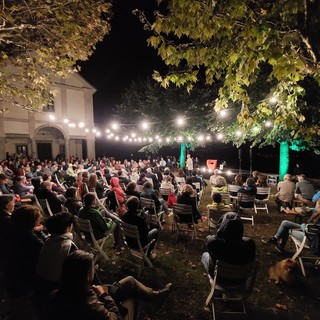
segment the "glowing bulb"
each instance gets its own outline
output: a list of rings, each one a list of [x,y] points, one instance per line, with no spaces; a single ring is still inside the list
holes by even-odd
[[[131,137],[134,138],[136,137],[136,133],[131,133]]]
[[[201,135],[199,136],[198,137],[198,141],[203,141],[204,139],[205,138]]]
[[[75,123],[70,123],[67,125],[71,128],[74,128],[76,126]]]
[[[269,101],[270,101],[271,104],[276,104],[277,103],[277,99],[274,95],[273,97],[271,97]]]
[[[185,123],[185,119],[181,117],[178,117],[176,120],[176,124],[179,126],[183,126]]]
[[[111,129],[117,130],[119,126],[118,125],[117,123],[113,123],[111,127],[113,128]]]
[[[142,124],[142,128],[145,130],[149,128],[149,124],[147,122],[143,122]]]
[[[183,141],[183,137],[182,136],[178,136],[177,139],[178,142],[182,142]]]
[[[51,121],[55,120],[55,116],[53,115],[49,115],[50,120],[53,120]]]
[[[271,127],[272,124],[271,121],[266,121],[265,124],[266,127]]]
[[[110,133],[110,129],[106,129],[105,131],[106,133]]]
[[[150,136],[150,138],[148,138],[149,142],[153,142],[153,140]]]
[[[235,133],[237,137],[240,137],[242,134],[243,133],[239,130],[238,129]]]
[[[68,125],[69,121],[68,119],[64,119],[63,121],[66,125],[67,123]]]
[[[92,132],[95,133],[97,132],[97,129],[93,128],[95,129],[92,129]]]
[[[207,136],[206,139],[208,141],[212,138],[209,136]]]
[[[85,126],[84,122],[80,122],[78,125],[79,128],[83,128]]]
[[[227,111],[225,110],[221,110],[220,112],[220,116],[223,117],[225,117],[227,115]]]
[[[96,132],[96,136],[99,137],[101,136],[101,134],[98,130],[98,132]]]
[[[223,134],[222,133],[218,133],[217,135],[217,139],[220,140],[224,139],[223,138]]]
[[[168,136],[166,139],[166,142],[170,142],[170,138]]]
[[[88,133],[89,131],[88,127],[87,129],[86,127],[85,132]]]
[[[119,136],[116,136],[115,139],[117,142],[119,140]]]

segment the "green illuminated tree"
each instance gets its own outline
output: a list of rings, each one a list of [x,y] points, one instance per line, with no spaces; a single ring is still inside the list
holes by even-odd
[[[172,146],[178,144],[182,146],[181,151],[180,162],[184,167],[184,160],[186,153],[186,147],[192,149],[197,146],[207,143],[206,134],[211,134],[212,120],[217,116],[212,107],[212,102],[217,95],[217,92],[208,88],[195,87],[193,91],[188,94],[184,88],[180,88],[174,87],[165,89],[155,82],[151,80],[143,81],[133,82],[123,95],[121,104],[117,105],[114,111],[121,122],[126,124],[129,135],[131,130],[142,129],[141,121],[147,121],[150,125],[149,129],[142,133],[147,137],[152,137],[153,141],[148,143],[142,150],[155,151],[163,146]],[[177,126],[176,121],[178,117],[185,119],[185,125]],[[155,139],[156,135],[160,139]],[[135,127],[138,123],[138,128]]]
[[[60,0],[34,0],[18,1],[2,0],[0,10],[0,104],[2,101],[2,107],[7,103],[30,110],[39,110],[48,104],[52,93],[51,88],[55,77],[65,77],[78,70],[77,62],[87,59],[92,53],[97,42],[101,40],[110,29],[110,22],[109,24],[111,5],[109,1],[97,0],[89,0],[85,1],[75,0],[64,1]]]

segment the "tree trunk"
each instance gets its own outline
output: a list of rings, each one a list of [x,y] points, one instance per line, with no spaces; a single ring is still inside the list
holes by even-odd
[[[186,153],[186,145],[185,143],[181,143],[180,148],[180,168],[184,168],[185,167]]]
[[[288,173],[289,165],[289,145],[288,141],[284,141],[280,142],[280,150],[279,169],[279,180],[282,181],[284,177],[284,175]]]

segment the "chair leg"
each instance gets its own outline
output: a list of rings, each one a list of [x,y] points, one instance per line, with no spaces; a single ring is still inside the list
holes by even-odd
[[[301,266],[301,271],[304,277],[306,277],[306,274],[303,262],[301,257],[299,257],[298,261],[299,259],[300,268]]]

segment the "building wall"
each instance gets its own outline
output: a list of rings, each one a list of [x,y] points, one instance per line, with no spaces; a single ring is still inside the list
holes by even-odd
[[[95,157],[95,138],[92,129],[94,128],[93,107],[93,96],[95,89],[89,84],[78,74],[74,74],[69,79],[54,79],[55,84],[53,89],[55,90],[54,103],[54,112],[30,112],[13,106],[7,105],[8,111],[4,114],[0,114],[0,159],[4,159],[7,151],[11,154],[16,153],[16,145],[27,145],[28,149],[28,155],[34,158],[38,157],[37,150],[37,143],[45,142],[51,143],[52,155],[54,157],[64,149],[66,158],[72,155],[83,158],[82,145],[82,140],[87,140],[87,145],[88,157],[92,158]],[[65,123],[63,119],[68,119],[69,123],[73,123],[75,127],[70,127],[69,124]],[[79,127],[80,122],[84,122],[84,127]],[[56,120],[51,120],[49,116],[54,116]],[[89,129],[88,133],[85,132],[85,128]]]

